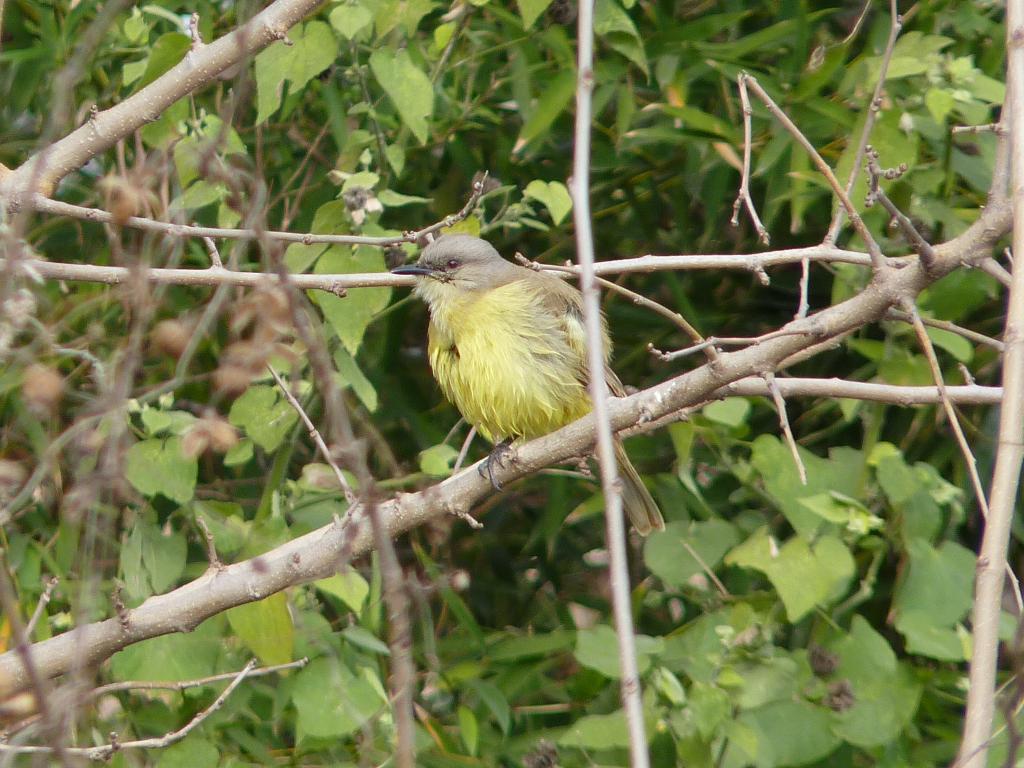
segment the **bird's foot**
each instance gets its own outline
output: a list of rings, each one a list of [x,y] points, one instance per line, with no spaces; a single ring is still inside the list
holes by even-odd
[[[502,490],[502,485],[496,479],[494,475],[494,466],[495,462],[499,467],[504,467],[506,458],[512,451],[512,438],[507,438],[495,445],[488,457],[479,467],[478,470],[481,476],[486,476],[490,481],[494,489],[499,491]]]

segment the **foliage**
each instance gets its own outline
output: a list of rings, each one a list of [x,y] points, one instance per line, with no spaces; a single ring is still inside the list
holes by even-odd
[[[690,419],[629,443],[670,524],[635,548],[633,605],[647,728],[655,766],[940,765],[953,759],[960,735],[978,518],[967,473],[937,410],[833,399],[787,403],[809,479],[801,485],[770,399],[728,398]],[[447,8],[432,0],[334,0],[228,79],[178,102],[125,145],[66,178],[58,197],[78,202],[215,225],[379,235],[415,228],[460,209],[478,171],[491,173],[479,210],[459,226],[544,262],[573,257],[569,194],[575,61],[573,0],[474,0]],[[30,615],[50,574],[62,581],[35,633],[39,640],[197,578],[208,568],[201,519],[226,562],[254,556],[343,514],[346,500],[263,363],[285,372],[315,422],[324,414],[301,346],[275,296],[182,286],[154,287],[144,302],[104,285],[12,282],[2,298],[32,297],[25,317],[0,316],[9,346],[0,376],[0,502],[12,499],[46,453],[59,455],[0,537],[22,610]],[[449,518],[398,542],[413,601],[418,765],[538,765],[555,746],[561,766],[628,764],[605,566],[600,494],[590,479],[555,475],[521,481],[484,506],[481,531]],[[756,251],[752,227],[728,225],[739,177],[743,119],[734,85],[741,70],[755,74],[844,180],[848,175],[890,26],[878,5],[855,30],[860,4],[818,9],[808,2],[719,3],[599,0],[592,194],[599,255]],[[196,628],[125,648],[99,670],[103,680],[178,680],[309,656],[299,672],[247,680],[191,737],[159,753],[115,756],[114,765],[379,765],[388,757],[395,731],[386,692],[390,657],[379,561],[370,557],[331,577],[227,612]],[[996,145],[991,133],[951,135],[951,125],[991,123],[1004,96],[1002,12],[996,3],[929,0],[914,5],[895,49],[871,142],[885,166],[908,165],[887,191],[934,243],[963,232],[985,202]],[[183,24],[194,9],[204,41],[229,33],[252,9],[245,4],[159,2],[126,10],[100,35],[65,104],[54,104],[60,68],[73,59],[98,11],[92,2],[7,3],[1,68],[0,163],[17,166],[35,145],[145,86],[189,52]],[[450,473],[463,432],[448,435],[459,415],[441,400],[424,358],[424,308],[387,288],[360,288],[342,296],[312,291],[334,368],[382,490],[414,490]],[[709,335],[754,335],[786,321],[797,307],[798,268],[778,268],[768,289],[746,274],[663,272],[629,279],[630,287],[675,308]],[[754,106],[753,194],[776,246],[815,243],[826,233],[835,203],[806,156],[759,104]],[[210,260],[201,243],[36,216],[24,242],[50,260],[204,268]],[[893,321],[870,327],[795,369],[802,374],[901,384],[932,384],[927,363],[909,326]],[[173,694],[117,693],[117,704],[84,713],[80,738],[117,731],[121,740],[172,732],[215,698],[221,683]],[[657,363],[644,348],[677,349],[689,341],[657,316],[614,296],[605,299],[622,379],[639,387],[669,377],[680,365]],[[982,271],[959,271],[929,288],[918,303],[923,314],[997,335],[1002,312],[997,281]],[[294,243],[280,256],[292,272],[381,272],[415,251]],[[996,352],[941,329],[929,329],[949,382],[963,363],[983,384],[996,381]],[[867,270],[839,263],[811,273],[811,307],[840,302],[864,287]],[[980,407],[962,413],[984,478],[991,466],[995,420]],[[224,243],[224,260],[243,270],[274,269],[266,248]],[[863,213],[888,254],[907,252],[881,209]],[[137,364],[127,414],[113,408],[119,371]],[[852,198],[861,206],[866,188],[862,173]],[[0,641],[10,644],[11,624],[2,619]],[[40,365],[62,384],[48,389]]]

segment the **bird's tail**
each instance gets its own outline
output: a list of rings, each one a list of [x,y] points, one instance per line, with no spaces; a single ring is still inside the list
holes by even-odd
[[[616,457],[622,482],[622,491],[623,507],[635,529],[642,535],[646,536],[654,530],[664,530],[665,526],[663,517],[656,503],[646,488],[626,453],[622,443],[617,437],[614,442]]]

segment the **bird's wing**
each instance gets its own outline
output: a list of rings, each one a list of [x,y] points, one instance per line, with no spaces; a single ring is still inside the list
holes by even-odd
[[[571,284],[551,275],[541,274],[536,276],[548,281],[547,290],[542,292],[545,309],[557,318],[570,350],[577,361],[578,380],[584,384],[589,380],[586,353],[586,341],[587,337],[584,319],[582,293]],[[624,396],[625,391],[620,381],[608,364],[611,348],[606,319],[601,313],[601,327],[604,343],[606,379],[611,393],[618,397]]]

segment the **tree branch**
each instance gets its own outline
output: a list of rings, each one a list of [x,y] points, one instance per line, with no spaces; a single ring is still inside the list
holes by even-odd
[[[176,101],[210,82],[227,69],[284,37],[287,30],[317,8],[323,0],[278,0],[228,34],[185,55],[181,61],[147,86],[109,109],[93,114],[87,122],[64,138],[43,148],[16,169],[0,178],[0,197],[7,197],[12,210],[17,209],[23,200],[33,193],[51,194],[61,179],[149,122],[155,120]]]

